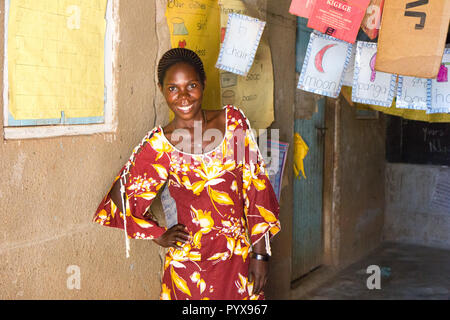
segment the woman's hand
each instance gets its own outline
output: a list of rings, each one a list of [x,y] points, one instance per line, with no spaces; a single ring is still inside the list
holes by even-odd
[[[257,260],[252,258],[250,258],[249,269],[249,282],[250,282],[254,281],[253,292],[253,294],[258,295],[260,294],[266,284],[268,277],[269,264],[268,261]]]
[[[163,234],[158,238],[152,240],[157,243],[157,244],[165,248],[170,247],[180,250],[182,250],[182,245],[189,241],[190,237],[186,230],[187,230],[185,226],[181,224],[177,224],[169,229]]]

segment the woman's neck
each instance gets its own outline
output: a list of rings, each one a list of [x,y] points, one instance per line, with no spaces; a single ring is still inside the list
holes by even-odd
[[[205,125],[206,120],[206,116],[203,110],[201,108],[199,111],[192,119],[186,120],[176,117],[175,117],[173,121],[174,129],[192,129],[194,128],[196,123],[200,122]]]

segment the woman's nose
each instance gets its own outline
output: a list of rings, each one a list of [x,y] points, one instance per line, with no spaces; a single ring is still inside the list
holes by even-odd
[[[181,98],[185,98],[190,97],[190,95],[189,91],[185,88],[183,89],[181,89],[179,93],[179,97]]]

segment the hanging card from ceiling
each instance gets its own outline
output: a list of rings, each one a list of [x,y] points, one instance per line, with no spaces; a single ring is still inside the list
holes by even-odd
[[[428,79],[427,90],[428,104],[428,108],[427,113],[450,113],[450,82],[448,82],[448,78],[440,76],[435,79]],[[445,48],[443,56],[441,63],[441,70],[446,70],[450,65],[450,48]]]
[[[427,110],[427,79],[405,76],[399,76],[397,89],[396,106],[398,108],[404,108],[418,110]]]
[[[231,13],[229,15],[224,42],[221,47],[218,60],[216,64],[216,68],[244,76],[248,73],[253,63],[265,25],[264,21],[241,14]]]
[[[352,45],[346,42],[324,35],[315,33],[311,33],[310,39],[305,59],[299,79],[298,88],[307,91],[335,98],[339,95],[342,84],[342,78],[343,72],[351,56]]]
[[[352,97],[352,101],[357,102],[382,106],[386,107],[390,107],[392,103],[395,91],[396,79],[396,75],[375,71],[375,64],[377,53],[377,47],[376,43],[358,41],[357,44],[355,60],[355,67],[353,83]]]

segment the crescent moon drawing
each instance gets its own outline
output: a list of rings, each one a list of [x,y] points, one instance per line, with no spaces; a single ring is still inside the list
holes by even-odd
[[[324,55],[327,50],[334,46],[336,46],[336,44],[330,44],[325,46],[316,54],[315,59],[315,67],[318,71],[323,73],[325,72],[322,65]]]

